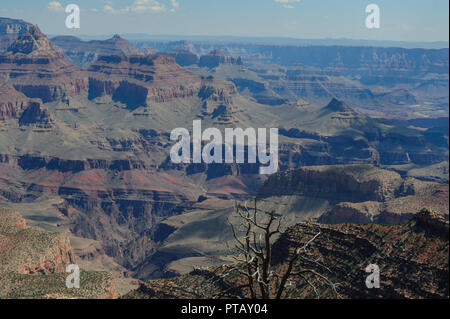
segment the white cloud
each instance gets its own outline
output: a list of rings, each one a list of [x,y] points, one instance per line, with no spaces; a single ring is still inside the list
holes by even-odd
[[[179,9],[180,5],[176,0],[171,0],[171,3],[172,7],[171,12],[175,12]]]
[[[105,5],[103,8],[103,11],[107,13],[118,13],[113,7],[109,5]]]
[[[160,12],[167,11],[167,7],[163,3],[162,5],[159,1],[153,0],[135,0],[130,9],[131,12],[141,13],[146,12]]]
[[[63,6],[62,6],[60,2],[56,1],[52,1],[48,3],[47,7],[49,11],[60,12],[64,12],[65,10]]]
[[[161,1],[153,0],[135,0],[132,5],[121,9],[115,9],[111,1],[107,1],[107,4],[103,8],[103,12],[115,14],[134,13],[146,13],[169,12],[176,12],[180,7],[179,3],[175,0],[170,0],[166,1],[167,5]]]
[[[275,0],[275,2],[282,4],[283,8],[289,9],[293,9],[295,7],[291,4],[295,3],[299,3],[301,1],[299,0]]]

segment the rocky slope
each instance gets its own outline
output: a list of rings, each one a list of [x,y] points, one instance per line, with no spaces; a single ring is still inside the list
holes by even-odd
[[[95,272],[81,272],[80,289],[68,290],[65,281],[67,276],[66,269],[67,265],[76,263],[74,255],[67,235],[46,232],[36,228],[28,227],[26,221],[16,212],[0,208],[0,298],[116,298],[117,294],[114,280],[109,273]]]
[[[356,299],[386,299],[449,298],[449,270],[448,261],[449,229],[448,222],[426,210],[415,215],[413,219],[404,224],[394,226],[345,224],[329,226],[306,222],[290,227],[274,245],[273,270],[280,273],[286,269],[288,257],[294,250],[303,245],[319,232],[321,233],[312,243],[307,252],[309,258],[316,260],[321,266],[301,263],[295,267],[311,268],[327,277],[333,282],[341,284],[337,287],[338,295],[334,294],[324,282],[311,276],[307,278],[315,285],[321,298]],[[248,290],[236,287],[244,282],[238,273],[224,280],[220,276],[228,267],[223,267],[198,270],[178,278],[151,281],[141,284],[140,288],[123,297],[140,299],[153,298],[211,298],[227,291],[232,292],[234,296],[248,297]],[[316,297],[312,287],[298,277],[292,277],[282,297],[291,299]],[[380,268],[380,289],[366,289],[365,280],[368,275],[365,270],[369,264],[377,264]]]

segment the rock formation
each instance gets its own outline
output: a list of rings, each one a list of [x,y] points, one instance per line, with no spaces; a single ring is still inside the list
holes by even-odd
[[[277,201],[280,196],[289,196],[306,198],[317,201],[326,200],[330,202],[329,206],[318,218],[319,223],[330,224],[350,223],[359,224],[375,223],[386,224],[398,224],[410,219],[417,212],[424,208],[431,209],[448,219],[449,209],[448,198],[448,184],[441,184],[421,181],[411,178],[404,179],[398,173],[368,165],[349,165],[345,166],[327,166],[307,167],[279,173],[270,176],[260,190],[259,196],[270,201]]]
[[[0,52],[6,50],[19,36],[27,31],[31,26],[31,24],[21,20],[6,18],[0,18]]]
[[[102,56],[88,69],[89,73],[89,98],[92,99],[107,95],[111,96],[113,100],[121,102],[133,109],[139,106],[145,106],[149,102],[167,102],[173,99],[180,98],[186,98],[198,95],[202,98],[212,98],[212,94],[207,95],[203,94],[205,85],[203,80],[198,76],[184,69],[178,65],[173,57],[163,55],[151,56],[132,56],[114,55],[112,56]],[[233,85],[222,84],[219,82],[210,80],[208,82],[220,87],[225,85],[234,93]],[[217,95],[216,101],[221,98]]]
[[[30,98],[40,98],[44,103],[68,97],[69,95],[78,94],[85,89],[86,82],[79,74],[74,66],[65,60],[63,55],[55,50],[46,36],[41,32],[37,26],[31,26],[27,32],[23,34],[9,47],[7,52],[0,55],[0,76],[9,80],[16,90],[21,92]]]
[[[230,55],[228,55],[222,50],[214,50],[209,53],[209,54],[201,56],[199,62],[199,66],[202,67],[214,68],[222,64],[226,64],[243,65],[242,61],[240,57],[237,58]]]
[[[3,120],[16,119],[19,117],[28,101],[28,98],[23,94],[15,90],[13,86],[9,84],[4,85],[0,86],[0,120],[5,121]]]
[[[186,66],[195,65],[199,63],[199,56],[196,54],[186,50],[180,49],[176,49],[178,50],[160,52],[159,55],[167,55],[172,57],[175,58],[176,63],[180,65],[181,66]]]
[[[51,41],[56,47],[60,49],[68,61],[79,67],[87,68],[92,63],[97,60],[99,56],[106,55],[136,55],[140,54],[140,51],[134,47],[126,40],[116,33],[112,38],[105,40],[97,40],[85,41],[73,36],[58,36],[51,39]]]
[[[140,106],[146,105],[147,100],[151,101],[164,102],[174,98],[181,98],[193,96],[198,89],[199,81],[198,77],[183,69],[177,65],[172,57],[164,56],[145,57],[143,56],[101,56],[89,69],[90,74],[89,83],[89,98],[91,99],[107,95],[111,95],[113,100],[121,102],[128,105],[132,108]]]
[[[23,112],[19,120],[19,125],[30,125],[34,124],[41,128],[48,128],[52,127],[54,121],[51,115],[47,109],[39,102],[30,102],[27,107]]]

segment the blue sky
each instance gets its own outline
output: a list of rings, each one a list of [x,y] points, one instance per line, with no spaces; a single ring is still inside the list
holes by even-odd
[[[54,34],[94,35],[109,34],[142,33],[158,35],[219,35],[304,38],[345,38],[379,40],[424,41],[449,41],[449,0],[267,0],[88,0],[51,1],[47,0],[0,0],[0,16],[19,18],[38,24],[45,33]],[[62,8],[71,3],[77,4],[81,9],[81,29],[73,31],[65,28],[66,14]],[[365,8],[369,3],[376,3],[381,9],[381,29],[366,29],[365,24],[366,15]]]

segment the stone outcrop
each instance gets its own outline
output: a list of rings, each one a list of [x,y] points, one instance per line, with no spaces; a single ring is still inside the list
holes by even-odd
[[[53,126],[54,120],[52,116],[42,103],[40,99],[29,99],[22,93],[18,91],[11,85],[7,84],[7,85],[0,86],[0,121],[13,120],[17,120],[20,126],[25,125],[34,125],[41,128],[50,128]]]
[[[441,139],[434,140],[427,138],[425,133],[409,128],[399,128],[393,125],[385,126],[382,122],[370,117],[362,115],[351,108],[343,101],[333,98],[329,104],[319,109],[310,108],[304,115],[308,120],[300,120],[291,124],[281,124],[280,134],[300,140],[309,139],[308,147],[293,145],[280,145],[280,168],[284,169],[293,167],[319,165],[331,165],[358,162],[386,165],[414,163],[420,165],[428,165],[448,160],[445,142]],[[427,151],[432,149],[436,151]]]
[[[316,255],[318,261],[333,270],[326,275],[332,280],[337,280],[343,283],[338,290],[341,297],[348,298],[448,298],[448,250],[444,248],[448,243],[448,222],[439,217],[426,213],[421,212],[412,216],[410,220],[401,225],[390,226],[374,225],[356,225],[348,224],[327,226],[308,223],[299,224],[291,228],[276,244],[274,248],[279,254],[275,258],[277,264],[285,262],[289,252],[319,231],[322,233],[312,245],[310,253]],[[364,283],[365,269],[369,264],[377,264],[380,268],[381,278],[380,289],[368,290]],[[308,289],[291,291],[291,297],[301,297],[312,296],[312,291]],[[324,295],[330,293],[323,285],[322,287]],[[434,225],[426,230],[423,225]]]

